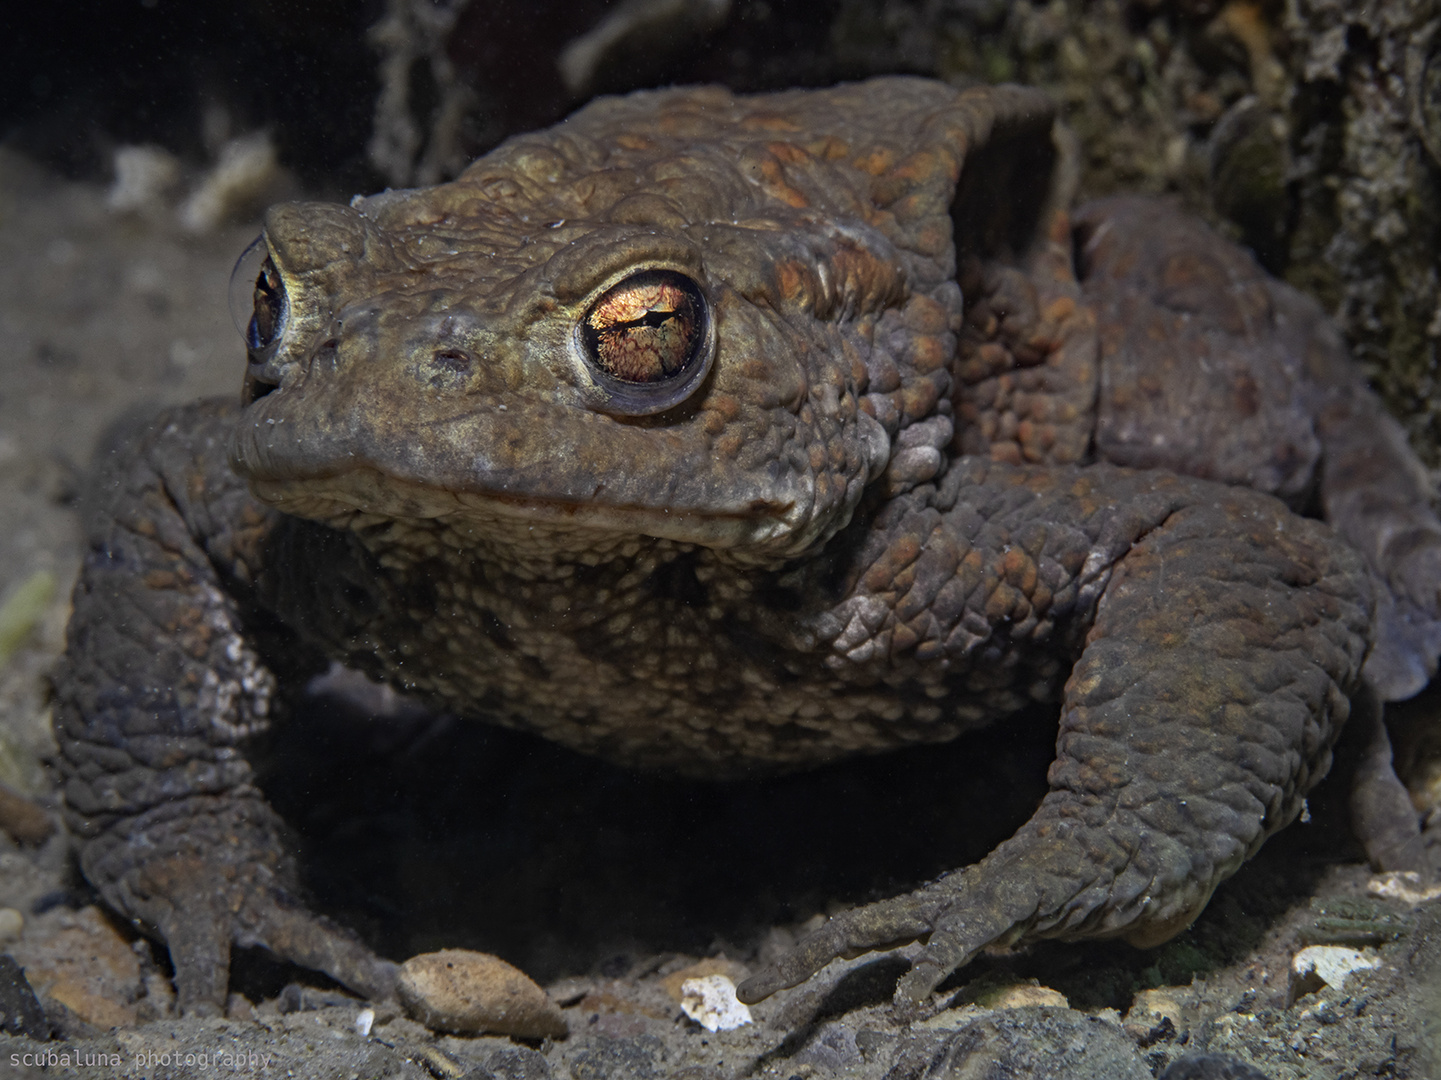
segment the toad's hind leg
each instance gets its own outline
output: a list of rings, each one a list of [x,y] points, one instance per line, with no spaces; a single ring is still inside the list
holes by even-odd
[[[1400,427],[1369,389],[1338,333],[1315,301],[1266,273],[1250,256],[1165,200],[1118,196],[1084,205],[1073,216],[1083,297],[1096,313],[1101,369],[1094,448],[1098,458],[1121,465],[1162,468],[1268,491],[1301,510],[1314,506],[1364,556],[1385,589],[1378,595],[1377,640],[1365,674],[1384,702],[1417,694],[1435,672],[1441,649],[1441,524],[1434,510],[1435,490]]]
[[[921,938],[928,942],[896,992],[902,1009],[916,1009],[942,980],[986,945],[1046,938],[1123,937],[1141,945],[1155,944],[1182,929],[1201,911],[1215,887],[1301,810],[1304,795],[1329,766],[1331,746],[1356,687],[1368,637],[1368,590],[1356,556],[1318,525],[1291,517],[1271,500],[1240,493],[1172,512],[1117,561],[1067,689],[1049,791],[1032,820],[985,859],[906,896],[844,912],[799,945],[791,956],[741,986],[741,998],[752,1002],[804,979],[831,959]]]

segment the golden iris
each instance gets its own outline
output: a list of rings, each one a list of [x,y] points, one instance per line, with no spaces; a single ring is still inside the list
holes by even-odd
[[[616,380],[637,384],[659,384],[685,372],[702,352],[705,335],[705,302],[697,285],[686,276],[669,270],[647,270],[630,276],[612,287],[595,302],[583,320],[582,334],[591,362],[602,372]]]

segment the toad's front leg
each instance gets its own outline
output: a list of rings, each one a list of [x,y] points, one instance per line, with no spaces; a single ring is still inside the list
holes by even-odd
[[[95,486],[86,559],[76,591],[65,657],[55,676],[55,720],[68,824],[83,841],[81,867],[107,903],[168,943],[183,1012],[214,1013],[226,1000],[231,944],[265,946],[280,957],[326,972],[361,994],[388,996],[394,981],[395,965],[375,957],[358,940],[310,913],[294,897],[294,867],[286,855],[279,819],[263,800],[239,745],[265,725],[275,681],[244,633],[243,600],[277,516],[255,504],[225,462],[224,443],[233,409],[213,404],[168,413],[130,445],[112,455]]]
[[[952,509],[933,509],[914,567],[932,552],[949,549],[959,568],[980,567],[980,587],[968,592],[965,610],[988,613],[992,628],[1090,620],[1081,654],[1067,683],[1049,792],[1030,821],[985,859],[907,895],[844,912],[803,942],[783,962],[742,984],[741,998],[752,1002],[805,979],[833,958],[923,938],[927,945],[897,989],[897,1004],[914,1011],[943,979],[987,945],[1047,938],[1122,937],[1138,945],[1157,944],[1187,926],[1222,882],[1274,832],[1299,815],[1306,792],[1325,772],[1369,643],[1371,607],[1369,583],[1358,557],[1323,526],[1294,516],[1271,498],[1159,474],[1084,469],[1053,485],[1042,474],[962,462],[958,471],[971,473]],[[929,608],[902,602],[912,626],[907,639],[951,640],[931,614],[947,605],[942,584]],[[1036,572],[1005,575],[1003,553],[1023,549]],[[1068,564],[1080,569],[1046,598],[1040,589]],[[906,595],[936,574],[899,570]],[[896,608],[876,636],[898,640]]]

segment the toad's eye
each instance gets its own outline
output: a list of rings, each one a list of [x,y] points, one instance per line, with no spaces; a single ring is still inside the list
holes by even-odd
[[[580,324],[578,337],[584,357],[608,395],[614,411],[635,414],[658,412],[681,401],[697,387],[707,371],[712,350],[708,304],[697,282],[674,270],[654,269],[635,273],[610,288],[593,303]]]
[[[251,244],[238,260],[232,275],[230,287],[230,304],[233,318],[246,340],[247,347],[253,352],[263,352],[280,336],[289,313],[287,293],[281,275],[270,257],[265,240],[261,237]]]

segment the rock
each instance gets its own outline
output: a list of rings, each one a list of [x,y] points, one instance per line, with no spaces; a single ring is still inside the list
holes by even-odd
[[[1268,1076],[1246,1062],[1220,1054],[1196,1054],[1177,1059],[1162,1075],[1160,1080],[1271,1080]]]
[[[1053,1008],[1020,1008],[984,1014],[963,1027],[943,1035],[927,1032],[907,1038],[886,1080],[967,1080],[982,1077],[1064,1078],[1068,1080],[1152,1080],[1152,1073],[1129,1040],[1114,1026],[1072,1010]]]
[[[232,992],[227,998],[225,1014],[228,1019],[243,1021],[253,1021],[255,1017],[254,1006],[243,994]],[[363,1035],[369,1032],[362,1032]]]
[[[409,1015],[433,1030],[463,1035],[498,1034],[525,1038],[564,1037],[568,1030],[563,1016],[544,991],[522,972],[492,955],[464,950],[452,949],[411,957],[401,968],[397,991]]]
[[[277,149],[268,132],[262,130],[231,139],[221,148],[215,165],[180,207],[179,216],[182,226],[193,234],[210,232],[265,205],[280,192],[285,181],[285,174],[279,163]]]
[[[140,212],[164,207],[167,197],[180,181],[180,162],[172,153],[158,146],[142,145],[122,145],[114,151],[112,161],[114,180],[107,192],[105,201],[107,209],[117,213]]]
[[[1330,986],[1338,990],[1343,988],[1348,977],[1353,971],[1379,968],[1382,962],[1375,956],[1356,949],[1333,945],[1315,945],[1302,949],[1292,957],[1290,995],[1292,1002],[1325,986]]]
[[[551,1080],[552,1073],[546,1060],[540,1053],[525,1047],[508,1047],[496,1051],[486,1060],[486,1067],[497,1080]]]
[[[11,1035],[21,1035],[40,1040],[49,1039],[50,1027],[46,1020],[44,1012],[22,970],[12,957],[0,953],[0,1033]]]
[[[573,95],[591,95],[599,88],[624,87],[636,68],[662,70],[668,58],[684,52],[724,25],[732,8],[731,0],[629,0],[615,5],[593,28],[569,42],[556,61],[562,80]]]
[[[1287,174],[1292,164],[1288,151],[1287,126],[1284,117],[1255,95],[1247,95],[1230,107],[1212,129],[1208,146],[1210,186],[1215,210],[1241,229],[1242,239],[1262,264],[1275,273],[1284,269],[1287,252]]]
[[[652,1035],[642,1035],[633,1038],[615,1039],[600,1039],[576,1053],[569,1059],[569,1069],[572,1080],[661,1080],[665,1075],[663,1064],[666,1054],[664,1042]]]
[[[862,1055],[853,1029],[845,1022],[832,1022],[822,1026],[793,1059],[796,1064],[807,1064],[830,1070],[840,1070],[862,1061]]]

